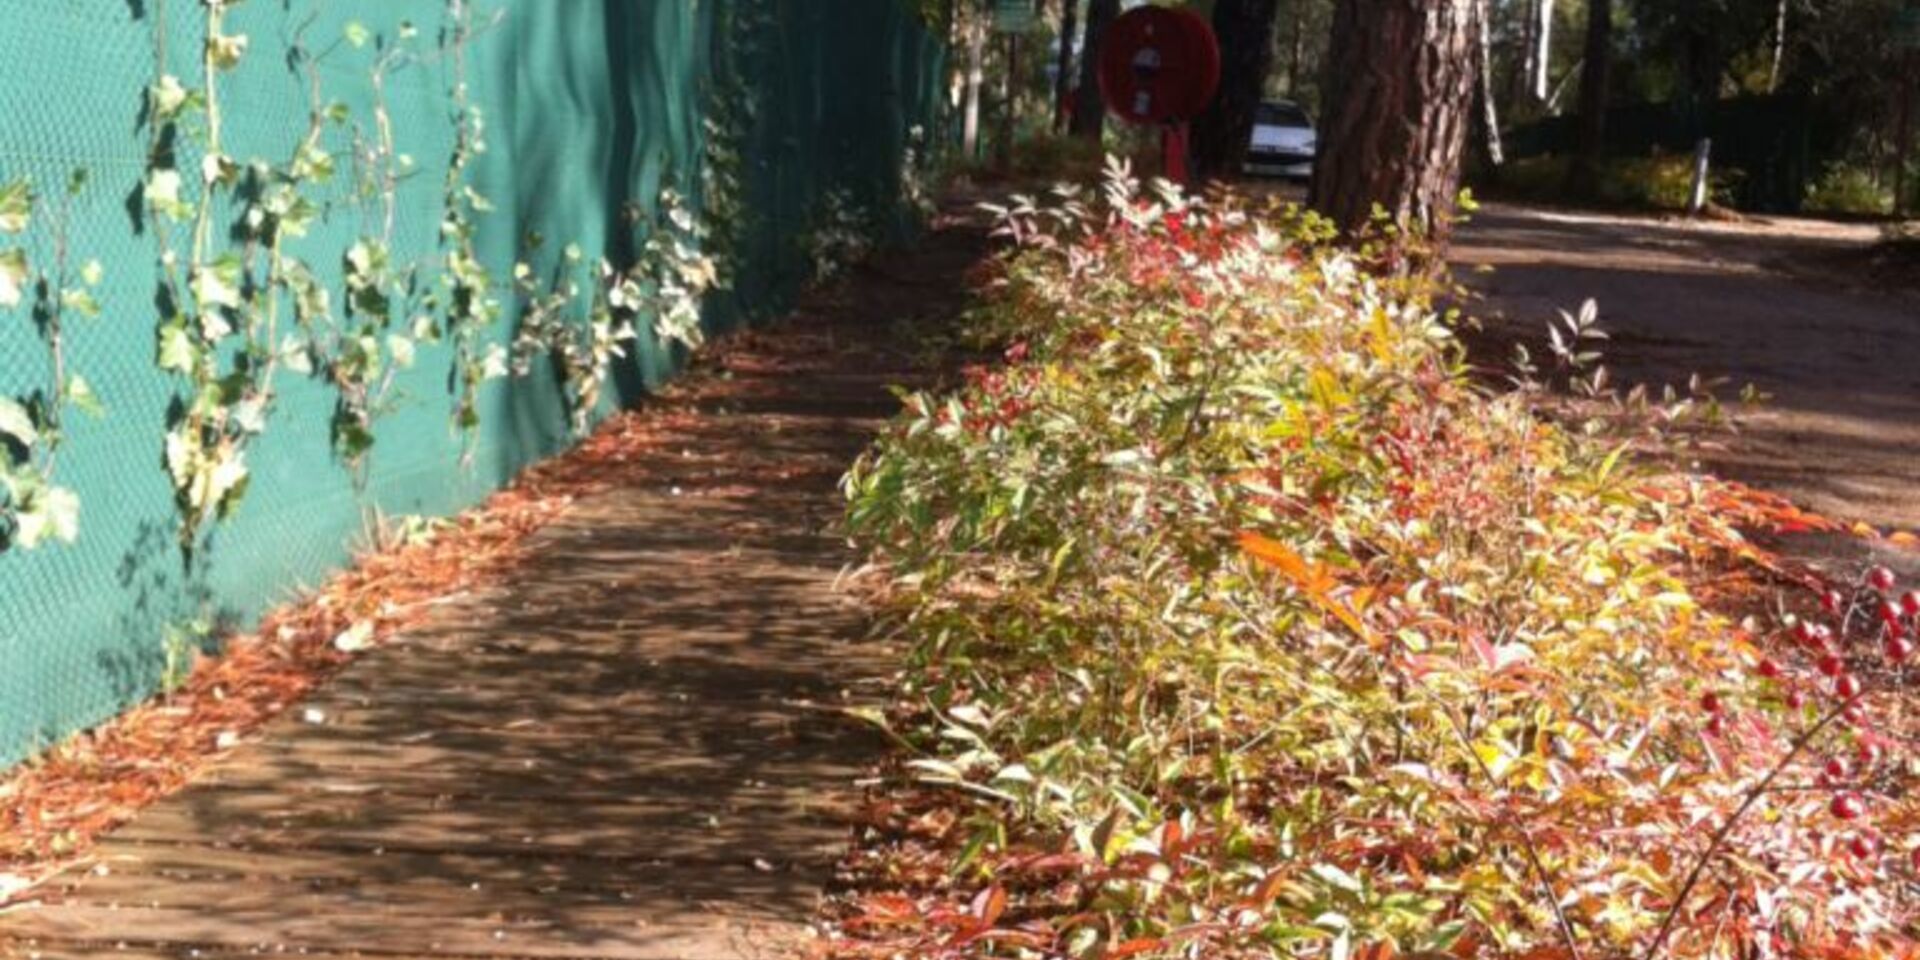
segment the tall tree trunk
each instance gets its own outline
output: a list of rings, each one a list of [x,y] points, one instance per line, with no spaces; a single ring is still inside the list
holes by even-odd
[[[1287,82],[1287,95],[1298,100],[1300,96],[1301,75],[1305,49],[1306,15],[1309,0],[1291,0],[1292,16]]]
[[[1551,83],[1551,45],[1554,10],[1554,0],[1539,0],[1537,10],[1538,17],[1533,37],[1536,44],[1532,63],[1534,68],[1534,93],[1537,100],[1548,100]]]
[[[1054,95],[1054,127],[1057,132],[1065,132],[1069,120],[1067,105],[1071,84],[1069,75],[1073,60],[1073,42],[1075,38],[1079,0],[1063,0],[1060,27],[1059,47],[1056,59],[1056,71]]]
[[[1790,0],[1778,0],[1767,88],[1769,94],[1777,92],[1787,40],[1786,35],[1787,31]]]
[[[1082,45],[1078,90],[1075,96],[1075,108],[1071,126],[1073,135],[1098,143],[1103,137],[1106,107],[1098,85],[1098,67],[1101,44],[1107,28],[1119,14],[1119,0],[1090,0]]]
[[[1274,28],[1279,0],[1216,0],[1212,21],[1221,46],[1222,79],[1218,94],[1193,125],[1194,173],[1201,181],[1226,176],[1238,170],[1245,158],[1257,109],[1263,98],[1266,80],[1272,66]]]
[[[1398,224],[1424,229],[1436,245],[1445,243],[1457,194],[1476,81],[1475,54],[1479,0],[1339,0],[1335,11],[1326,71],[1326,115],[1321,128],[1309,203],[1349,233],[1368,225],[1377,204]]]
[[[1496,174],[1505,161],[1494,79],[1491,35],[1492,26],[1489,0],[1478,0],[1478,59],[1480,96],[1482,104],[1482,122],[1484,126],[1486,158],[1491,171]]]
[[[962,153],[970,162],[978,158],[982,88],[984,83],[987,31],[979,17],[970,17],[963,27],[966,43],[966,68],[962,133]]]
[[[1580,100],[1576,150],[1568,169],[1567,192],[1575,197],[1590,198],[1598,194],[1601,166],[1604,161],[1607,113],[1610,99],[1612,28],[1612,0],[1589,0],[1584,59],[1581,77]]]

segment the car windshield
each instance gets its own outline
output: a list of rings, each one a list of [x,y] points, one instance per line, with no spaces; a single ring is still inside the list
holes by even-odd
[[[1289,103],[1262,103],[1256,114],[1256,123],[1264,125],[1287,127],[1309,128],[1311,124],[1305,113],[1296,105]]]

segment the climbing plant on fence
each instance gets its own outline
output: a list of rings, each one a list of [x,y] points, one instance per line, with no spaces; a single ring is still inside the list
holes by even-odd
[[[658,381],[713,330],[772,307],[820,272],[805,239],[831,233],[843,247],[870,246],[928,160],[905,146],[934,110],[941,53],[917,15],[896,0],[856,0],[853,11],[779,0],[725,0],[703,5],[402,0],[374,5],[314,0],[22,0],[1,43],[0,90],[23,107],[0,134],[0,613],[10,665],[0,672],[0,763],[17,758],[148,693],[203,646],[345,559],[369,516],[443,513],[469,503]],[[876,237],[841,237],[856,221]]]

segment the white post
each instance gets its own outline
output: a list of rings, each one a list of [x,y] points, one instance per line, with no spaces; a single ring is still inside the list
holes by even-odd
[[[1708,198],[1710,162],[1712,143],[1711,138],[1702,138],[1697,144],[1693,183],[1689,206],[1689,214],[1698,215],[1705,209]]]
[[[1537,45],[1534,63],[1536,70],[1534,81],[1534,89],[1536,100],[1547,101],[1550,95],[1550,77],[1551,39],[1554,4],[1553,0],[1541,0],[1539,7],[1539,20],[1536,33]]]

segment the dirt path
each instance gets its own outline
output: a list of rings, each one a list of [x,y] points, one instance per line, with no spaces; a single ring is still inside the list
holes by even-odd
[[[1453,255],[1464,279],[1488,298],[1481,307],[1496,335],[1544,343],[1545,322],[1559,309],[1575,310],[1587,296],[1597,299],[1603,324],[1613,335],[1607,360],[1624,381],[1684,385],[1691,374],[1730,378],[1722,398],[1734,401],[1742,384],[1752,383],[1773,398],[1759,409],[1740,413],[1741,432],[1701,452],[1700,467],[1785,495],[1828,516],[1920,530],[1920,295],[1871,289],[1858,279],[1808,268],[1876,239],[1874,228],[1803,221],[1694,224],[1490,205],[1462,232]],[[1870,558],[1920,571],[1920,558],[1903,551],[1865,550],[1858,544],[1824,540],[1802,546],[1803,553],[1852,563]]]
[[[950,318],[964,287],[957,278],[980,253],[978,234],[962,229],[934,235],[919,251],[863,268],[849,287],[769,332],[742,339],[669,402],[695,411],[612,491],[583,502],[539,536],[535,558],[504,591],[447,605],[430,627],[369,655],[190,787],[151,808],[101,846],[87,869],[42,889],[37,901],[0,913],[0,956],[235,957],[245,955],[710,959],[791,954],[848,836],[841,816],[881,744],[842,713],[889,662],[834,581],[848,554],[831,531],[840,509],[835,482],[894,404],[885,387],[916,376],[900,323]]]

